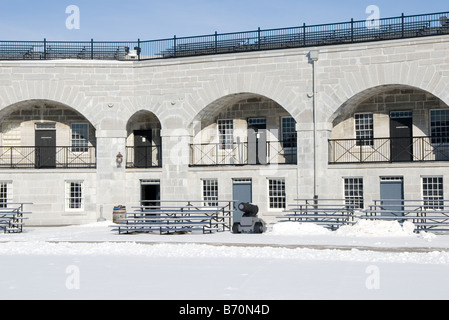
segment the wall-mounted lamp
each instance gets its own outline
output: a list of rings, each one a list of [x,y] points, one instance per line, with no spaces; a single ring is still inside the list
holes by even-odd
[[[122,163],[123,161],[123,155],[119,152],[116,157],[116,162],[119,167]]]

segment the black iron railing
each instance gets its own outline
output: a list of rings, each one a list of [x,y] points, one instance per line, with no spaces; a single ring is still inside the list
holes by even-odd
[[[77,169],[82,168],[96,168],[96,147],[59,147],[37,147],[33,146],[29,147],[23,146],[0,146],[0,169],[14,168],[15,169],[41,169],[64,168],[73,168]]]
[[[226,166],[259,165],[282,164],[297,164],[297,148],[292,146],[292,142],[274,141],[272,142],[260,143],[257,145],[246,142],[236,143],[232,143],[190,144],[190,150],[191,154],[190,159],[190,166]]]
[[[424,137],[390,138],[347,139],[329,140],[329,163],[333,164],[346,163],[365,163],[388,162],[442,161],[449,161],[449,143],[448,138],[423,136]]]
[[[126,168],[158,168],[162,167],[162,145],[153,145],[151,146],[134,146],[126,147]]]
[[[0,60],[41,60],[63,59],[118,60],[146,60],[229,53],[294,48],[366,42],[440,35],[449,34],[449,12],[430,14],[394,17],[380,19],[373,24],[366,20],[327,24],[309,26],[305,24],[299,27],[258,30],[242,32],[204,35],[189,37],[175,37],[161,40],[109,42],[99,41],[73,42],[53,41],[0,41]]]

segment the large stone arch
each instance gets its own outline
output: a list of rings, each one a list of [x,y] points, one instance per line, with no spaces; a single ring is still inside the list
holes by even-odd
[[[190,124],[201,114],[208,112],[219,104],[231,103],[240,96],[245,94],[265,97],[274,101],[281,106],[298,121],[308,102],[309,101],[299,94],[298,85],[286,84],[277,77],[271,77],[267,76],[262,73],[255,73],[253,74],[240,74],[233,76],[224,76],[211,81],[206,82],[200,90],[196,90],[188,94],[183,102],[187,123]]]
[[[449,105],[449,82],[437,68],[436,66],[430,65],[420,65],[419,61],[404,61],[406,62],[395,63],[375,64],[360,66],[357,71],[343,72],[343,76],[340,75],[340,79],[331,85],[329,84],[318,86],[318,106],[321,115],[320,120],[330,126],[340,112],[340,111],[346,109],[351,105],[382,91],[387,87],[407,87],[425,91],[437,97],[447,105]]]
[[[0,110],[1,133],[0,131],[1,141],[5,142],[6,137],[9,139],[14,136],[17,136],[17,141],[21,141],[20,145],[33,145],[34,129],[36,123],[48,122],[55,123],[56,129],[62,133],[62,135],[58,135],[57,142],[60,145],[66,145],[72,138],[71,133],[71,126],[75,124],[87,124],[86,129],[89,143],[92,147],[96,145],[96,128],[94,124],[81,113],[77,110],[67,105],[60,102],[44,99],[32,99],[15,103]]]
[[[98,130],[102,119],[99,105],[100,103],[96,97],[87,98],[85,93],[77,86],[70,86],[63,84],[63,81],[59,82],[51,81],[21,81],[16,83],[14,82],[9,86],[0,86],[0,111],[24,102],[25,101],[49,101],[63,105],[72,109],[82,115]],[[103,108],[108,108],[105,104]]]
[[[426,90],[414,86],[399,84],[391,84],[389,85],[383,85],[370,88],[358,93],[343,103],[328,119],[330,125],[334,127],[340,122],[349,117],[356,112],[364,112],[373,111],[382,112],[382,108],[386,110],[393,108],[400,110],[409,109],[418,109],[438,108],[448,106],[441,98]],[[372,104],[375,109],[368,110],[363,108]],[[402,92],[402,98],[400,95]],[[388,95],[385,97],[382,95]]]

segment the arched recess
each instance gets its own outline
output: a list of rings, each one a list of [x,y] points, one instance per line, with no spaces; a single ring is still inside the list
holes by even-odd
[[[22,167],[51,168],[56,167],[61,168],[96,167],[96,129],[89,120],[73,108],[60,102],[42,99],[35,99],[18,102],[0,110],[0,121],[1,125],[0,142],[5,151],[2,156],[9,156],[11,160],[5,159],[0,159],[1,163],[8,167]]]
[[[383,162],[449,160],[449,149],[444,146],[449,140],[449,106],[430,92],[412,86],[395,84],[379,86],[368,89],[355,95],[339,107],[329,119],[332,125],[332,158],[331,162]]]
[[[296,154],[297,148],[296,122],[290,113],[274,100],[258,94],[250,93],[239,93],[222,97],[209,104],[198,113],[191,124],[193,133],[193,144],[191,145],[192,165],[196,166],[209,165],[284,164],[294,164],[297,160]]]
[[[130,117],[126,125],[127,135],[127,139],[126,143],[127,149],[127,167],[144,168],[159,167],[163,164],[161,163],[162,155],[161,122],[154,113],[146,110],[140,110]]]

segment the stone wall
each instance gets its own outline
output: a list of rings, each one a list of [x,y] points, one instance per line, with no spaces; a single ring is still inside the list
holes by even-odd
[[[329,166],[328,141],[334,135],[346,135],[353,112],[362,108],[378,110],[378,116],[385,116],[390,107],[383,107],[393,95],[396,109],[402,103],[414,102],[417,115],[417,128],[424,127],[427,122],[425,114],[438,97],[441,109],[449,104],[449,36],[441,36],[349,45],[319,47],[319,59],[315,64],[316,77],[314,88],[313,66],[308,57],[310,48],[269,51],[138,62],[90,61],[0,61],[0,121],[5,121],[6,112],[19,112],[22,120],[28,108],[10,109],[20,103],[31,101],[49,101],[66,106],[80,114],[95,130],[97,153],[97,168],[93,170],[70,171],[0,170],[0,180],[13,181],[14,200],[35,202],[34,215],[30,222],[38,224],[79,223],[96,220],[102,207],[105,217],[112,218],[112,208],[117,204],[135,205],[138,200],[139,179],[160,179],[163,199],[184,199],[201,198],[201,178],[218,177],[224,199],[232,196],[232,178],[245,177],[253,179],[255,201],[260,201],[267,215],[267,177],[286,177],[288,202],[298,198],[308,198],[314,196],[314,182],[320,198],[343,197],[342,177],[347,176],[362,176],[365,180],[367,201],[379,196],[378,180],[381,175],[398,174],[404,175],[408,197],[420,195],[419,181],[422,175],[443,175],[448,184],[447,163],[397,165],[393,164]],[[238,118],[236,103],[256,97],[265,97],[280,107],[264,109],[268,119],[274,119],[283,114],[290,115],[297,121],[298,147],[298,165],[287,167],[191,168],[189,145],[203,128],[208,126],[203,119],[211,121],[222,113]],[[141,111],[147,111],[158,120],[163,148],[163,169],[130,170],[116,164],[116,154],[126,154],[126,145],[132,142],[130,132],[146,121]],[[61,181],[80,177],[86,181],[86,194],[89,204],[85,215],[67,216],[61,209],[64,197]],[[40,180],[52,189],[45,192],[54,196],[44,201],[40,196],[44,190],[39,189]],[[389,89],[396,90],[398,86],[410,93],[389,94]],[[313,125],[315,100],[317,125]],[[70,114],[53,114],[56,118]],[[48,204],[52,199],[59,199],[53,204]],[[63,124],[70,121],[58,118]]]

